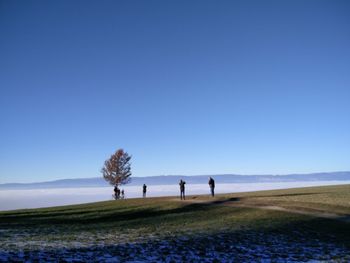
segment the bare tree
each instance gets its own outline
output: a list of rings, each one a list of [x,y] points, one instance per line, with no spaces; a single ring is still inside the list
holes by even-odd
[[[130,162],[131,156],[126,152],[122,149],[118,149],[110,158],[106,160],[102,169],[101,170],[102,175],[103,173],[103,178],[110,184],[116,187],[120,185],[129,183],[131,179],[130,177],[132,173],[131,172],[131,166]]]

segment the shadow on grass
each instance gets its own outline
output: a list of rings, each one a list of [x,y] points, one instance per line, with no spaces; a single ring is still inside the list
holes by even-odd
[[[245,198],[234,197],[208,203],[201,203],[195,204],[181,203],[179,207],[162,209],[155,206],[146,208],[141,206],[124,211],[117,208],[105,211],[74,211],[57,214],[32,214],[16,217],[16,212],[11,216],[0,216],[0,227],[13,228],[37,228],[40,232],[40,227],[62,225],[62,230],[77,236],[82,229],[75,229],[68,226],[93,226],[97,225],[96,229],[104,228],[103,233],[109,233],[108,223],[118,222],[123,227],[128,228],[144,226],[151,224],[156,225],[162,222],[179,224],[179,231],[168,233],[161,233],[158,240],[152,239],[139,233],[142,238],[134,244],[123,243],[116,238],[115,245],[92,245],[82,248],[55,249],[57,248],[26,249],[27,256],[30,261],[52,261],[65,262],[79,255],[81,261],[87,262],[106,261],[105,254],[119,257],[118,261],[147,261],[153,254],[157,258],[149,261],[164,261],[168,257],[173,257],[174,261],[188,261],[188,255],[194,255],[197,261],[214,255],[217,262],[248,261],[259,261],[261,256],[257,253],[262,250],[267,259],[278,261],[282,261],[292,255],[297,262],[306,259],[326,260],[329,254],[341,256],[350,254],[350,224],[327,219],[306,217],[302,217],[292,220],[281,220],[274,224],[265,225],[271,218],[265,218],[263,222],[258,223],[259,219],[247,228],[228,228],[224,231],[222,226],[207,231],[199,229],[191,233],[191,229],[184,227],[181,220],[187,216],[187,218],[194,216],[196,220],[213,219],[219,221],[220,214],[216,214],[216,210],[209,210],[223,207],[214,205],[229,202],[238,202]],[[198,210],[204,212],[205,218],[196,218]],[[233,216],[241,210],[233,210],[229,213]],[[17,260],[9,255],[8,261]],[[160,228],[165,232],[167,227]],[[76,217],[78,213],[82,213],[80,217]],[[8,252],[0,252],[1,256]],[[170,246],[164,246],[164,242]],[[40,260],[40,254],[44,259]]]
[[[345,257],[350,254],[350,224],[338,224],[322,219],[308,219],[283,223],[270,228],[254,229],[218,230],[213,232],[192,234],[175,233],[171,236],[165,236],[161,239],[155,239],[144,237],[139,242],[131,243],[122,242],[118,244],[118,239],[115,245],[92,245],[82,248],[69,248],[65,249],[47,248],[27,251],[29,259],[35,261],[37,257],[46,255],[60,262],[76,258],[86,262],[107,260],[108,255],[117,257],[120,262],[141,260],[146,261],[163,261],[170,258],[176,261],[197,262],[206,259],[217,260],[217,262],[236,262],[261,260],[262,255],[267,259],[284,262],[288,258],[293,258],[297,261],[310,260],[327,260],[331,254],[341,257]],[[153,260],[149,259],[154,256]],[[263,255],[259,251],[263,251]]]
[[[218,205],[223,204],[229,202],[238,202],[244,199],[245,198],[235,197],[231,197],[233,198],[228,198],[226,199],[213,201],[209,203],[206,204],[208,205]]]
[[[108,209],[101,209],[97,205],[95,209],[93,207],[86,210],[80,208],[76,210],[72,209],[65,210],[43,211],[16,212],[0,215],[0,227],[10,228],[14,226],[23,227],[35,227],[36,225],[45,226],[50,226],[53,224],[77,224],[83,225],[105,223],[121,223],[133,220],[143,220],[151,218],[157,219],[158,218],[173,216],[179,216],[198,211],[202,211],[210,207],[214,207],[221,204],[238,202],[258,197],[273,197],[294,196],[298,196],[319,194],[321,193],[298,193],[296,194],[289,194],[264,196],[242,197],[233,197],[220,200],[212,201],[208,203],[193,203],[187,204],[183,203],[178,207],[165,209],[154,205],[150,207],[145,207],[141,205],[136,206],[114,207],[108,207]],[[346,221],[350,215],[344,215],[344,221]]]
[[[38,225],[42,226],[56,224],[89,224],[104,223],[128,221],[138,219],[154,218],[173,215],[177,215],[195,212],[199,210],[203,210],[205,205],[199,204],[189,204],[170,209],[160,209],[156,207],[146,208],[139,207],[132,210],[118,210],[118,208],[105,211],[81,211],[77,212],[73,211],[64,213],[58,213],[32,214],[17,216],[16,213],[10,215],[0,216],[0,226],[12,227],[10,225],[21,226],[33,226]]]

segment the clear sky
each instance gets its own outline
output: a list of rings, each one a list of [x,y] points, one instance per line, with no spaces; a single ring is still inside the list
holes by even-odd
[[[350,2],[333,0],[277,1],[73,1],[6,1],[0,0],[0,182],[25,182],[99,176],[104,160],[118,148],[123,148],[133,156],[133,176],[145,176],[165,174],[211,174],[228,173],[251,174],[279,174],[309,172],[350,170]]]

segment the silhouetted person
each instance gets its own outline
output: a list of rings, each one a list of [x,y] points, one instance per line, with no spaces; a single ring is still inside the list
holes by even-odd
[[[181,199],[185,200],[185,186],[186,182],[181,179],[179,183],[180,187],[180,199],[183,200]]]
[[[209,181],[208,184],[209,184],[212,197],[214,197],[214,194],[215,182],[213,178],[209,177]]]
[[[143,196],[145,199],[147,191],[147,187],[146,184],[143,184]]]
[[[125,193],[123,188],[121,191],[121,198],[124,199],[125,197]]]
[[[116,186],[114,187],[115,199],[119,199],[120,195],[120,188],[119,190],[118,186]]]

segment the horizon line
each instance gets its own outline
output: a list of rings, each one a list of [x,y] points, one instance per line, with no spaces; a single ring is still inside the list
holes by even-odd
[[[181,176],[185,177],[206,176],[221,176],[226,175],[247,176],[279,176],[298,175],[302,175],[319,174],[340,173],[349,173],[350,171],[350,170],[345,170],[341,171],[333,171],[323,172],[293,173],[284,173],[286,174],[281,173],[273,174],[274,173],[268,174],[269,173],[259,174],[243,174],[233,173],[203,174],[191,174],[193,175],[186,174],[188,175],[180,174],[163,174],[159,175],[143,176],[131,176],[134,177],[140,178],[153,177],[159,177],[163,176],[170,177]],[[8,182],[0,183],[0,185],[9,184],[28,184],[43,183],[56,182],[66,180],[74,180],[89,179],[104,178],[101,176],[96,176],[94,177],[86,177],[70,178],[66,178],[56,179],[44,181],[20,182]]]

